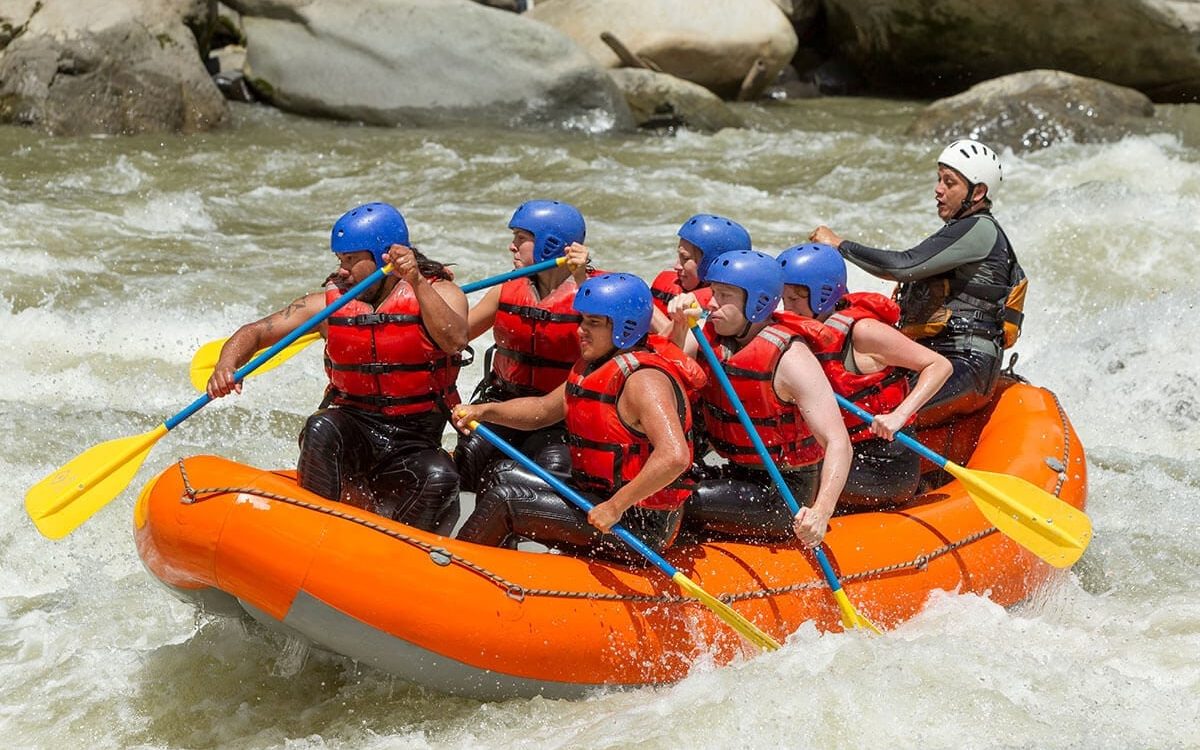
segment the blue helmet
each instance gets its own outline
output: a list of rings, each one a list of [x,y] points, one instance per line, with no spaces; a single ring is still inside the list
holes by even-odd
[[[789,248],[781,253],[777,259],[782,271],[785,284],[803,286],[809,290],[809,305],[815,316],[820,317],[832,311],[837,303],[847,292],[847,272],[845,262],[836,248],[826,244],[808,243]]]
[[[409,235],[406,223],[401,213],[394,207],[386,203],[372,202],[355,208],[346,213],[334,224],[331,234],[331,248],[334,253],[345,253],[371,251],[378,267],[384,266],[383,255],[393,244],[408,245]]]
[[[723,253],[737,251],[750,251],[752,247],[750,235],[743,226],[729,219],[714,215],[697,214],[686,221],[679,229],[678,236],[696,246],[703,253],[697,268],[697,274],[702,282],[708,281],[707,274],[712,263]]]
[[[779,265],[774,258],[757,251],[740,251],[723,254],[709,269],[707,280],[711,283],[721,283],[742,288],[746,293],[745,316],[750,323],[763,322],[774,312],[782,297],[784,282]]]
[[[557,201],[545,200],[532,200],[524,203],[515,211],[508,225],[508,229],[521,229],[534,235],[534,261],[539,262],[563,256],[567,246],[573,243],[583,243],[586,233],[586,225],[583,217],[577,208],[569,204]]]
[[[651,290],[639,276],[625,273],[608,273],[587,279],[578,289],[574,299],[574,308],[578,313],[608,317],[612,322],[612,341],[616,348],[623,349],[635,344],[649,332],[653,308]]]

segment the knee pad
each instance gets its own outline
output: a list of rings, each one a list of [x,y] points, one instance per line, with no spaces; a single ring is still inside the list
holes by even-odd
[[[503,459],[492,463],[484,470],[477,483],[476,494],[481,495],[488,492],[493,488],[500,485],[513,483],[516,476],[520,475],[523,471],[518,463],[509,459]]]
[[[478,492],[482,484],[482,479],[488,468],[498,455],[498,451],[481,436],[475,433],[465,436],[460,436],[454,452],[454,461],[459,475],[462,491]]]
[[[552,473],[559,475],[569,475],[571,470],[571,456],[570,447],[565,444],[556,444],[543,447],[535,457],[536,463]]]
[[[423,530],[444,534],[452,529],[457,518],[459,479],[452,461],[442,449],[426,449],[413,454],[395,458],[377,468],[371,481],[377,513]]]
[[[477,493],[474,511],[467,519],[458,534],[458,538],[470,542],[491,546],[505,546],[512,541],[513,517],[510,501],[515,488],[511,485],[494,484]]]
[[[301,487],[328,499],[339,500],[346,473],[344,462],[346,457],[345,438],[338,414],[330,411],[319,411],[309,417],[299,437],[300,452],[297,461],[298,482]]]

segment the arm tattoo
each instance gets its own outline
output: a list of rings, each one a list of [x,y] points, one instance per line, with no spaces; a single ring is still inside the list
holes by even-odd
[[[294,313],[304,308],[305,306],[305,302],[304,298],[298,298],[292,302],[282,310],[280,312],[280,317],[284,318],[288,318]]]

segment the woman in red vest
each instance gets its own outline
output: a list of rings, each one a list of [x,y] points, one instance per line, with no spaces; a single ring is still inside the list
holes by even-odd
[[[577,289],[589,276],[587,247],[583,245],[586,233],[585,219],[573,205],[551,200],[531,200],[518,207],[507,226],[513,231],[509,248],[515,269],[566,256],[568,263],[529,277],[513,279],[489,290],[470,311],[468,322],[471,340],[492,329],[495,344],[487,356],[487,374],[476,388],[473,403],[504,401],[514,398],[545,395],[561,385],[580,354],[577,332],[580,316],[572,306]],[[570,467],[565,427],[560,423],[529,431],[497,427],[497,433],[548,470],[565,471]],[[490,464],[501,458],[499,451],[478,435],[460,435],[454,455],[463,491],[478,492],[478,482]]]
[[[308,419],[300,436],[299,485],[328,499],[346,502],[423,529],[448,535],[458,518],[458,476],[451,458],[440,446],[449,411],[460,403],[455,384],[467,338],[467,299],[444,266],[410,247],[407,224],[398,210],[385,203],[370,203],[348,211],[332,226],[331,248],[340,266],[326,281],[325,290],[301,297],[283,309],[237,330],[224,346],[206,390],[214,398],[241,391],[232,374],[257,350],[274,344],[340,298],[342,294],[389,262],[393,272],[329,317],[318,329],[326,340],[325,363],[329,384],[323,406]]]
[[[788,248],[777,258],[785,281],[783,305],[790,312],[825,323],[829,334],[813,350],[835,392],[876,416],[869,426],[847,412],[845,418],[855,453],[840,506],[847,509],[871,508],[903,502],[913,496],[919,483],[919,456],[894,440],[895,431],[902,429],[949,378],[953,368],[947,358],[907,337],[895,327],[900,317],[899,305],[879,293],[847,293],[845,263],[836,249],[828,245],[811,243]]]
[[[684,222],[678,231],[677,261],[673,268],[660,272],[652,282],[651,287],[656,312],[654,330],[665,332],[671,328],[666,307],[672,298],[684,293],[692,293],[700,305],[705,305],[711,295],[705,276],[707,270],[714,260],[725,252],[751,250],[751,237],[742,225],[725,217],[708,214],[697,214]]]

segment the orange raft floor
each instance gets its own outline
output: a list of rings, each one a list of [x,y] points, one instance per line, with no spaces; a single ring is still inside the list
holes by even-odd
[[[488,548],[431,534],[308,493],[297,486],[292,472],[265,471],[211,456],[196,456],[169,467],[145,487],[135,507],[135,536],[139,553],[149,571],[177,595],[214,613],[251,616],[267,625],[439,691],[489,700],[522,696],[575,697],[599,686],[636,686],[679,681],[702,655],[724,664],[752,653],[752,648],[701,604],[682,596],[674,583],[654,567],[638,570],[562,555]],[[826,539],[828,555],[857,611],[887,629],[917,614],[933,589],[984,594],[1004,607],[1024,600],[1055,571],[989,525],[958,483],[951,480],[904,509],[836,516]],[[1084,451],[1053,393],[1028,384],[1008,384],[992,409],[920,436],[934,450],[968,467],[1017,475],[1082,509],[1087,495]],[[781,642],[807,620],[826,631],[841,630],[839,611],[811,554],[789,546],[710,543],[672,548],[665,557],[708,592],[724,600]]]

